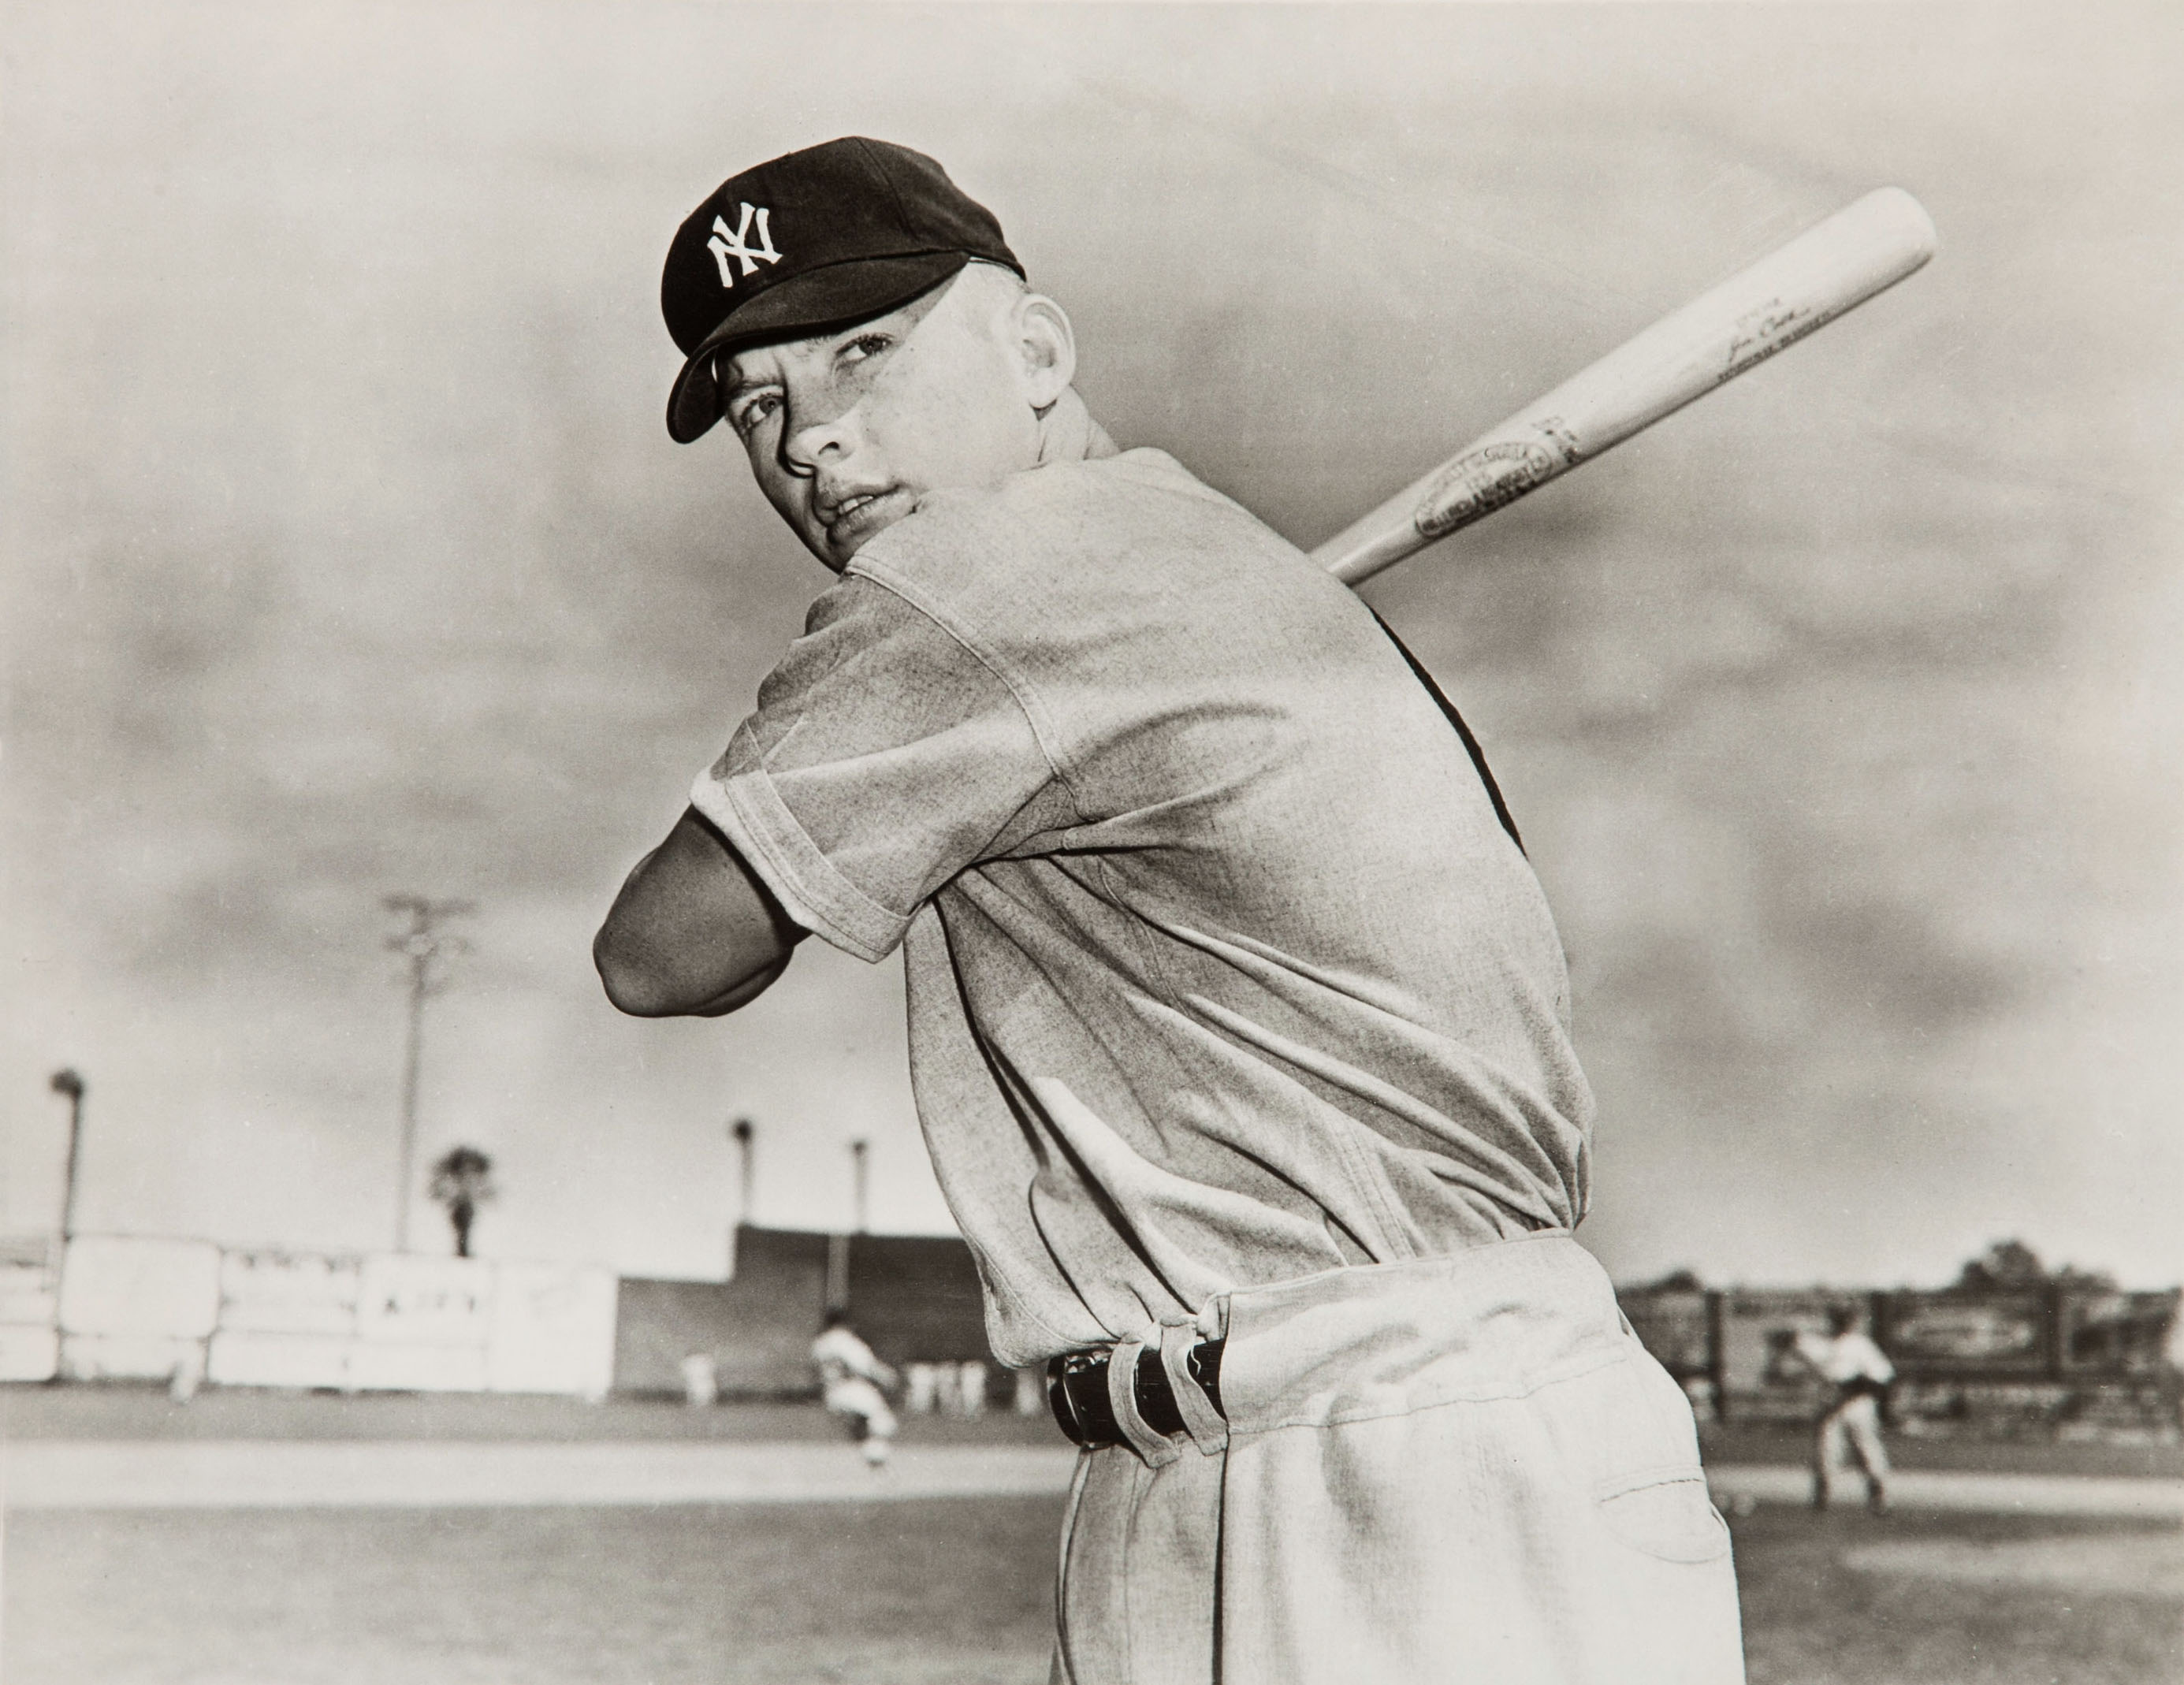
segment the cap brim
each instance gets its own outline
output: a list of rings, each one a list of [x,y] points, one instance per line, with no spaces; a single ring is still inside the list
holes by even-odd
[[[691,442],[706,432],[721,416],[720,392],[714,372],[716,359],[750,345],[811,336],[845,328],[892,311],[950,278],[972,260],[965,252],[951,251],[854,260],[808,271],[771,287],[728,317],[690,355],[671,388],[667,411],[668,431],[677,442]]]

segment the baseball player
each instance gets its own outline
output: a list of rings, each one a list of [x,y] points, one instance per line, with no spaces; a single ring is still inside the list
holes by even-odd
[[[899,1424],[883,1392],[899,1383],[896,1371],[879,1359],[849,1325],[846,1312],[836,1308],[827,1312],[822,1331],[811,1347],[811,1357],[820,1374],[822,1403],[830,1412],[852,1418],[860,1423],[861,1448],[866,1462],[876,1470],[886,1464]]]
[[[1893,1365],[1874,1341],[1857,1326],[1858,1315],[1847,1307],[1836,1306],[1829,1310],[1829,1333],[1824,1337],[1806,1330],[1797,1334],[1793,1349],[1799,1358],[1836,1390],[1814,1426],[1813,1508],[1825,1510],[1830,1500],[1832,1475],[1852,1454],[1866,1478],[1869,1509],[1876,1515],[1887,1513],[1886,1485],[1890,1468],[1881,1436],[1881,1406],[1895,1373]]]
[[[632,870],[594,950],[610,999],[638,1015],[729,1012],[767,987],[808,934],[871,962],[905,950],[914,1087],[937,1175],[980,1271],[997,1359],[1047,1366],[1056,1420],[1084,1447],[1061,1541],[1055,1677],[1072,1682],[1730,1682],[1743,1677],[1728,1534],[1708,1502],[1687,1401],[1623,1323],[1604,1273],[1569,1234],[1585,1206],[1592,1101],[1570,1046],[1566,966],[1546,904],[1482,760],[1372,613],[1296,549],[1160,450],[1118,450],[1074,392],[1075,340],[1061,307],[1029,287],[994,217],[918,153],[855,137],[792,153],[729,178],[671,242],[660,298],[684,363],[669,398],[670,433],[689,442],[722,421],[772,505],[834,577],[664,842]]]

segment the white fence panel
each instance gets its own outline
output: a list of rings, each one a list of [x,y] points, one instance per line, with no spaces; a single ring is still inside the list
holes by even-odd
[[[51,1271],[42,1264],[8,1261],[0,1263],[0,1325],[33,1325],[52,1328],[58,1321],[58,1288]]]
[[[203,1339],[214,1331],[220,1307],[220,1252],[210,1243],[111,1236],[84,1236],[70,1241],[63,1266],[58,1319],[65,1335],[155,1337],[174,1339]]]
[[[612,1272],[597,1267],[507,1263],[499,1265],[487,1371],[488,1387],[494,1391],[562,1393],[603,1399],[612,1387],[617,1281]]]
[[[360,1390],[486,1391],[485,1349],[433,1343],[403,1344],[383,1341],[359,1341],[349,1348],[348,1385]]]
[[[220,1327],[224,1333],[248,1332],[291,1335],[354,1335],[362,1275],[362,1259],[279,1251],[228,1251],[222,1256]]]
[[[74,1381],[132,1380],[168,1380],[178,1368],[200,1365],[205,1352],[203,1341],[142,1333],[97,1334],[64,1332],[60,1339],[59,1371],[64,1378]]]
[[[207,1379],[217,1385],[303,1388],[346,1387],[351,1384],[349,1359],[355,1343],[348,1335],[290,1334],[222,1330],[211,1340]]]
[[[612,1385],[618,1282],[612,1271],[589,1265],[505,1263],[406,1254],[332,1255],[270,1249],[225,1252],[209,1243],[91,1235],[71,1241],[58,1276],[23,1259],[0,1260],[0,1380],[166,1380],[182,1370],[220,1385],[355,1390],[490,1391],[604,1397]]]
[[[42,1326],[20,1324],[0,1324],[0,1382],[42,1382],[53,1379],[58,1371],[59,1339],[57,1329],[49,1325]]]
[[[424,1344],[474,1348],[482,1355],[490,1337],[494,1269],[483,1260],[376,1253],[364,1260],[358,1304],[357,1332],[364,1343]]]

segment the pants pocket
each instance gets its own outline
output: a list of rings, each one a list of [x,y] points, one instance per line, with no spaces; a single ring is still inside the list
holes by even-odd
[[[1702,1471],[1697,1465],[1680,1464],[1638,1471],[1602,1484],[1594,1492],[1595,1510],[1608,1529],[1626,1545],[1660,1560],[1682,1563],[1703,1563],[1727,1554],[1731,1543],[1726,1525],[1711,1502]]]

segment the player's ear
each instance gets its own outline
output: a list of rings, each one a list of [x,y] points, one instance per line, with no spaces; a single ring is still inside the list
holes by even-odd
[[[1044,295],[1027,292],[1017,300],[1013,312],[1012,335],[1030,407],[1042,412],[1056,402],[1073,381],[1076,362],[1073,331],[1062,307]]]

